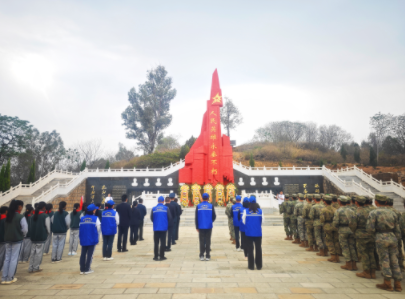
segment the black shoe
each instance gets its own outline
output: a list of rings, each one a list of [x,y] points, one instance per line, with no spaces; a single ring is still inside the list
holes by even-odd
[[[172,250],[170,248],[166,248],[165,251],[167,252]]]
[[[155,261],[159,261],[158,257],[154,257],[153,260]]]
[[[137,245],[137,243],[132,244],[135,245]]]
[[[128,252],[128,250],[126,249],[122,249],[122,252]]]
[[[172,242],[172,245],[176,245],[176,242]]]
[[[118,249],[117,252],[122,252],[122,250],[120,249]]]
[[[254,270],[254,268],[247,268],[250,270]]]
[[[165,257],[161,257],[160,260],[167,260],[167,258]]]
[[[142,241],[145,239],[142,238],[138,240]]]

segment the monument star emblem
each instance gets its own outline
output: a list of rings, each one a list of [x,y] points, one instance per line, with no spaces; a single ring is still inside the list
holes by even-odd
[[[220,94],[218,92],[217,94],[214,98],[213,96],[213,100],[212,104],[219,103],[223,102],[222,101],[222,96],[218,95]]]

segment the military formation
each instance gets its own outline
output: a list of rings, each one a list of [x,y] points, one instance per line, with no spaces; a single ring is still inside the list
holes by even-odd
[[[299,194],[285,194],[285,200],[280,206],[279,210],[283,217],[286,236],[285,240],[289,240],[310,252],[315,252],[319,256],[330,256],[328,261],[334,263],[340,263],[340,257],[344,257],[345,264],[340,267],[345,270],[358,271],[357,263],[361,262],[363,271],[356,273],[357,277],[368,279],[376,279],[376,271],[380,271],[384,280],[382,284],[375,284],[378,289],[401,292],[402,272],[405,272],[404,263],[403,243],[405,246],[405,213],[401,213],[393,207],[393,199],[377,194],[374,199],[375,207],[372,198],[363,196],[344,196],[317,194]]]

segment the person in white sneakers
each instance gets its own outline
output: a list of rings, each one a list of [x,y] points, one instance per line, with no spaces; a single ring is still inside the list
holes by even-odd
[[[81,216],[78,210],[80,206],[80,204],[75,202],[73,211],[70,214],[70,220],[71,218],[70,225],[70,232],[69,247],[69,251],[68,256],[73,256],[77,255],[77,251],[79,240],[79,234],[80,220]]]
[[[103,245],[102,252],[104,261],[113,260],[112,255],[112,251],[114,239],[117,232],[117,227],[119,224],[119,216],[118,212],[113,210],[115,204],[113,200],[105,202],[105,209],[102,213],[101,222],[101,228],[103,239]]]

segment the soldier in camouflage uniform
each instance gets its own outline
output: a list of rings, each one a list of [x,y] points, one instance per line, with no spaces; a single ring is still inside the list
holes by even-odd
[[[332,198],[332,207],[336,209],[336,210],[340,208],[340,206],[338,202],[338,196],[336,194],[332,194],[330,195]],[[343,256],[342,254],[342,250],[340,246],[340,243],[339,242],[337,243],[338,247],[336,250],[337,250],[337,255],[339,256]]]
[[[373,199],[369,196],[365,196],[366,198],[366,204],[365,204],[371,211],[377,208],[373,204]],[[376,262],[376,271],[381,271],[379,260],[379,258],[376,247],[375,246],[374,254],[374,258]]]
[[[358,261],[356,252],[355,247],[355,241],[353,232],[354,230],[354,222],[355,214],[349,206],[350,202],[350,198],[343,196],[339,196],[338,201],[341,207],[336,211],[334,216],[333,223],[336,228],[338,228],[339,238],[339,242],[342,249],[343,255],[346,259],[346,263],[343,267],[342,265],[341,268],[347,270],[357,270],[356,262]]]
[[[230,236],[231,237],[230,239],[232,242],[232,244],[236,244],[235,237],[235,233],[233,223],[233,218],[232,205],[230,204],[229,203],[226,207],[225,212],[228,218],[228,224]],[[235,203],[235,201],[232,197],[232,199],[231,200],[233,205]]]
[[[290,218],[288,217],[287,210],[287,204],[289,196],[289,194],[285,194],[285,198],[284,202],[280,204],[279,209],[280,214],[283,214],[283,219],[284,229],[286,234],[286,238],[283,240],[292,240],[292,234],[290,230],[289,224]]]
[[[298,195],[298,202],[295,206],[294,211],[294,215],[297,219],[297,224],[298,234],[301,242],[300,247],[305,247],[305,242],[307,239],[306,233],[305,220],[302,216],[302,214],[305,202],[304,201],[304,194],[300,193]]]
[[[377,209],[370,212],[366,226],[368,232],[376,234],[376,245],[382,266],[382,274],[384,278],[383,284],[376,284],[377,288],[389,291],[393,291],[393,288],[391,284],[391,279],[394,278],[394,289],[399,292],[402,291],[401,282],[402,278],[402,274],[399,266],[397,257],[398,253],[398,241],[396,236],[400,234],[399,222],[395,213],[387,207],[387,197],[379,195],[376,195],[376,201]]]
[[[405,212],[403,212],[400,218],[400,227],[402,239],[403,245],[404,250],[405,248]],[[405,207],[405,199],[404,201],[404,209]],[[404,272],[403,269],[402,272]]]
[[[357,196],[351,196],[350,199],[350,206],[349,206],[356,214],[357,210],[356,201]]]
[[[299,236],[298,238],[297,223],[297,219],[293,212],[294,212],[295,205],[297,204],[297,194],[293,194],[292,197],[292,201],[291,198],[288,202],[287,209],[287,214],[289,215],[290,219],[290,229],[292,234],[294,238],[294,240],[292,243],[296,244],[300,243]]]
[[[401,271],[404,272],[404,255],[402,249],[402,242],[401,235],[400,233],[396,236],[398,240],[398,261]],[[393,207],[394,201],[392,198],[388,198],[387,201],[387,207],[393,211],[397,216],[398,222],[399,222],[401,218],[401,214],[398,210]]]
[[[340,262],[338,254],[338,250],[340,249],[339,242],[339,238],[337,229],[333,225],[333,219],[336,209],[332,205],[332,196],[324,196],[324,200],[326,207],[321,210],[320,215],[320,221],[323,225],[323,229],[325,233],[325,243],[330,252],[331,256],[328,261],[336,263]]]
[[[375,279],[376,277],[375,273],[377,266],[374,256],[375,246],[375,239],[374,234],[368,232],[366,229],[367,220],[369,215],[372,210],[369,205],[366,205],[366,198],[362,196],[358,196],[356,199],[356,206],[358,207],[356,212],[356,216],[354,220],[355,234],[358,255],[360,255],[363,268],[363,272],[359,273],[356,273],[356,276],[369,279],[371,278]]]
[[[314,224],[314,231],[316,243],[319,248],[320,252],[316,254],[319,256],[326,256],[327,254],[325,251],[325,244],[323,226],[321,222],[320,221],[320,215],[321,211],[324,207],[325,206],[321,204],[321,200],[320,195],[315,195],[315,199],[316,203],[311,209],[309,215],[310,219],[314,220],[313,226]]]
[[[315,204],[312,199],[313,199],[314,195],[312,194],[308,194],[307,197],[307,205],[304,206],[303,211],[303,218],[305,219],[305,223],[307,231],[307,238],[308,240],[306,244],[307,248],[308,246],[310,247],[305,250],[308,251],[314,251],[314,247],[316,247],[316,244],[314,234],[313,221],[309,216],[310,211],[313,205]]]

